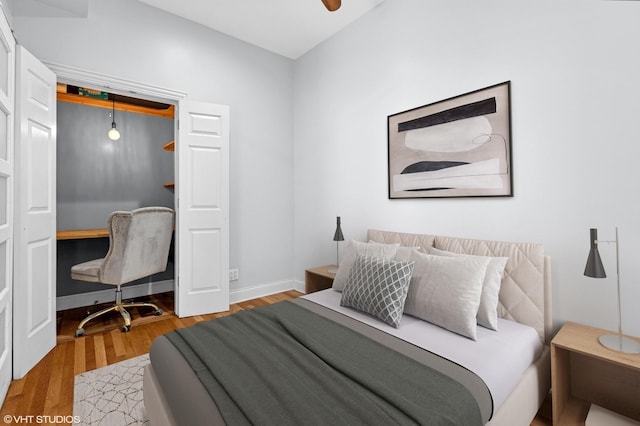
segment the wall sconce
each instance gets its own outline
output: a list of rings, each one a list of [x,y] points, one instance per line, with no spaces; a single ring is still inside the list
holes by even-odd
[[[108,136],[110,139],[115,141],[120,139],[120,132],[117,130],[115,120],[115,99],[112,99],[112,127],[108,132]]]

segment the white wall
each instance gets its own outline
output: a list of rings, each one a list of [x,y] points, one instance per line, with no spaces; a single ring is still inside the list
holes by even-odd
[[[293,277],[301,283],[306,267],[335,262],[335,243],[331,242],[337,214],[342,216],[346,238],[364,239],[367,228],[373,228],[542,243],[553,259],[555,323],[572,320],[612,329],[616,328],[615,295],[615,253],[612,244],[600,247],[610,277],[602,281],[582,277],[588,246],[588,227],[598,227],[603,241],[613,239],[615,225],[620,227],[625,331],[640,337],[640,241],[637,152],[637,101],[640,97],[640,58],[637,53],[639,2],[588,0],[487,0],[483,1],[389,0],[294,63],[286,59],[130,0],[91,1],[89,19],[13,18],[18,41],[42,59],[189,93],[195,99],[232,105],[231,188],[231,267],[239,267],[241,280],[231,285],[234,290],[291,278],[294,252]],[[514,198],[387,200],[387,115],[508,80],[512,82]]]
[[[230,181],[230,268],[239,268],[240,281],[231,282],[231,291],[277,282],[291,282],[293,247],[293,212],[292,89],[293,67],[292,61],[135,1],[127,0],[90,0],[88,18],[31,18],[15,16],[13,20],[17,40],[41,60],[77,67],[112,76],[188,93],[191,99],[229,105],[231,114]]]
[[[364,239],[367,228],[513,241],[530,241],[544,244],[553,261],[554,313],[555,323],[572,320],[616,330],[615,245],[601,244],[601,253],[610,278],[599,280],[582,276],[589,247],[589,227],[598,227],[601,240],[613,240],[616,224],[621,232],[621,276],[625,332],[640,337],[640,230],[638,104],[640,97],[640,57],[638,53],[640,2],[589,0],[457,0],[389,0],[295,62],[294,92],[295,236],[295,277],[302,281],[304,268],[335,262],[335,216],[341,216],[345,238]],[[387,115],[506,81],[511,80],[514,198],[389,200],[387,196]]]
[[[12,22],[13,10],[12,3],[8,0],[0,0],[0,7],[2,7],[5,12],[5,16],[6,16],[9,23],[11,24]]]

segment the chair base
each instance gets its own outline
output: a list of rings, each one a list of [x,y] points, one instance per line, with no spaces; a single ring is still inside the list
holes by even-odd
[[[131,317],[126,308],[137,307],[149,307],[155,310],[154,315],[158,316],[162,314],[162,310],[152,303],[140,302],[123,303],[121,299],[121,291],[119,287],[116,291],[116,303],[111,306],[94,313],[88,316],[80,322],[76,331],[75,336],[80,337],[85,334],[84,329],[85,324],[94,319],[105,314],[115,311],[120,313],[124,320],[124,324],[121,328],[122,333],[130,331],[131,325]]]

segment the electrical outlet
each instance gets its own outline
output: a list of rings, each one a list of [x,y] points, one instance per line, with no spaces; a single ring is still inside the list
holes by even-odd
[[[237,269],[230,269],[229,272],[229,279],[230,281],[234,281],[239,279],[239,270]]]

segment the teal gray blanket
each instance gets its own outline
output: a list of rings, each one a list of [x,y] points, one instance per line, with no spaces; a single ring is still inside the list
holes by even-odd
[[[290,302],[280,302],[178,330],[166,335],[187,360],[216,403],[227,425],[378,425],[401,424],[447,425],[482,425],[480,411],[475,399],[464,386],[444,375],[341,325]]]

